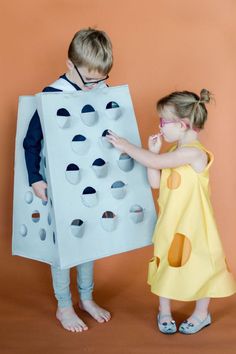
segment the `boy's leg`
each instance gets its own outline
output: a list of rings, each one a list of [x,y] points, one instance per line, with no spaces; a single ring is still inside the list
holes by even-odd
[[[93,272],[94,266],[94,262],[90,261],[92,262],[87,262],[79,265],[75,268],[77,268],[77,285],[80,296],[81,301],[88,300],[92,300],[93,298],[92,294],[94,286],[94,270]]]
[[[62,270],[57,267],[52,265],[51,268],[52,277],[54,292],[56,298],[58,302],[58,307],[67,307],[72,306],[71,294],[70,289],[70,269],[64,269]]]
[[[73,307],[71,298],[70,285],[70,269],[66,269],[62,270],[57,267],[52,265],[51,267],[51,271],[55,296],[58,302],[58,306],[56,316],[61,323],[64,328],[70,331],[74,332],[78,332],[89,329],[80,318],[76,314]]]
[[[94,283],[93,270],[94,262],[87,262],[77,266],[77,284],[78,290],[80,294],[80,308],[88,313],[95,319],[100,323],[102,323],[109,320],[111,317],[110,313],[96,304],[93,300],[92,291],[93,293]]]

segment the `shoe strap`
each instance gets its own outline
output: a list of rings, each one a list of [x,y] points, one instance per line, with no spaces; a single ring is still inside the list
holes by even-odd
[[[159,320],[164,319],[162,318],[168,317],[172,319],[173,321],[172,316],[173,315],[169,314],[165,313],[167,314],[160,314],[159,312],[158,317],[159,315]]]
[[[208,316],[207,314],[207,317],[203,320],[201,320],[198,316],[194,315],[190,316],[198,322],[198,324],[200,324],[206,320]],[[191,321],[187,321],[190,323],[191,323]]]

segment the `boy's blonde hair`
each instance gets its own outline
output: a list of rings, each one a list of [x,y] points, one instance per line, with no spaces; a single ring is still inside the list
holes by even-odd
[[[68,53],[68,57],[74,65],[79,66],[85,66],[89,71],[94,70],[98,71],[101,75],[107,75],[111,69],[113,64],[112,45],[111,41],[106,33],[92,28],[84,29],[77,32],[74,36],[69,46]]]
[[[157,102],[157,108],[158,112],[161,112],[165,106],[169,106],[173,107],[175,115],[179,118],[190,118],[190,127],[195,128],[203,129],[208,113],[204,103],[209,103],[213,95],[206,89],[202,89],[199,96],[192,92],[186,91],[178,92],[174,92],[169,95],[164,97]]]

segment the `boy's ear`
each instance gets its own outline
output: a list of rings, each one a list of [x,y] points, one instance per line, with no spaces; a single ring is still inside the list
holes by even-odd
[[[72,70],[74,68],[74,64],[72,62],[69,58],[67,58],[66,63],[67,68],[70,70]]]

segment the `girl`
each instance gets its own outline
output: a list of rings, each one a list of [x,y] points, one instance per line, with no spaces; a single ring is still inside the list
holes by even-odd
[[[210,102],[211,94],[204,88],[199,96],[194,93],[186,91],[173,93],[159,100],[157,104],[157,110],[160,116],[160,133],[149,137],[148,145],[149,151],[140,148],[111,132],[107,138],[115,147],[129,155],[140,163],[147,167],[148,179],[152,188],[160,188],[158,201],[160,209],[158,222],[153,236],[154,248],[154,256],[149,265],[148,282],[151,286],[151,291],[159,296],[159,312],[157,319],[159,329],[162,333],[171,334],[177,331],[176,324],[172,317],[170,303],[170,299],[186,301],[196,300],[196,304],[193,314],[179,326],[179,332],[186,334],[192,334],[211,324],[211,318],[207,308],[211,297],[222,297],[231,295],[236,292],[236,284],[227,266],[221,243],[215,223],[209,195],[209,169],[213,161],[213,154],[206,149],[198,140],[198,133],[202,129],[207,118],[205,103]],[[162,139],[170,143],[177,142],[167,153],[160,154]]]

